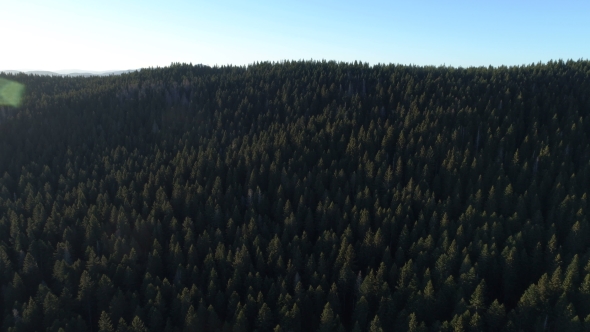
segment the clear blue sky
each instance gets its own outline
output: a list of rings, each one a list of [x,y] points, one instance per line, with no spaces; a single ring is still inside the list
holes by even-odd
[[[188,62],[212,65],[232,64],[243,65],[258,61],[298,60],[303,59],[349,61],[358,60],[372,64],[391,63],[426,65],[478,66],[518,65],[561,59],[590,59],[590,1],[497,0],[493,1],[428,1],[424,0],[402,1],[307,1],[238,1],[224,0],[200,1],[143,1],[0,0],[0,69],[43,70],[78,69],[97,70],[128,69],[154,66],[166,66],[173,62]]]

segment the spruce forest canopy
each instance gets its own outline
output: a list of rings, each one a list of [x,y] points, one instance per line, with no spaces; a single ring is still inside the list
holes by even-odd
[[[26,87],[20,107],[0,106],[0,330],[6,331],[440,331],[590,331],[590,227],[588,223],[590,176],[590,62],[581,60],[514,67],[457,68],[304,61],[217,67],[179,63],[110,77],[60,77],[2,74],[0,79],[18,82]]]

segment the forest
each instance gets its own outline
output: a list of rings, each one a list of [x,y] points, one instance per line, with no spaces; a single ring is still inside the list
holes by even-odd
[[[0,106],[0,330],[5,331],[111,331],[320,332],[445,331],[590,331],[590,237],[588,192],[590,187],[590,61],[558,61],[510,67],[429,67],[322,61],[257,62],[248,66],[213,67],[181,63],[105,77],[59,77],[2,73],[0,77],[25,86],[21,106]]]

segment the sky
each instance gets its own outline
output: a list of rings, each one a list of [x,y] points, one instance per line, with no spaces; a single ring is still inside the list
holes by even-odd
[[[78,0],[0,0],[0,70],[60,70],[81,69],[95,71],[120,70],[167,66],[174,62],[211,65],[247,65],[258,61],[313,60],[360,61],[371,64],[386,63],[463,67],[476,66],[522,65],[553,60],[590,59],[590,1],[505,0],[437,1],[416,0],[408,1],[289,0],[259,1],[212,0],[208,1],[102,0],[98,1]]]

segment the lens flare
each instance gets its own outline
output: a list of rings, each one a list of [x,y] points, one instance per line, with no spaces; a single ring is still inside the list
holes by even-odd
[[[24,92],[24,85],[17,82],[11,81],[0,77],[0,105],[8,105],[16,107],[20,106],[22,100],[22,96]]]

